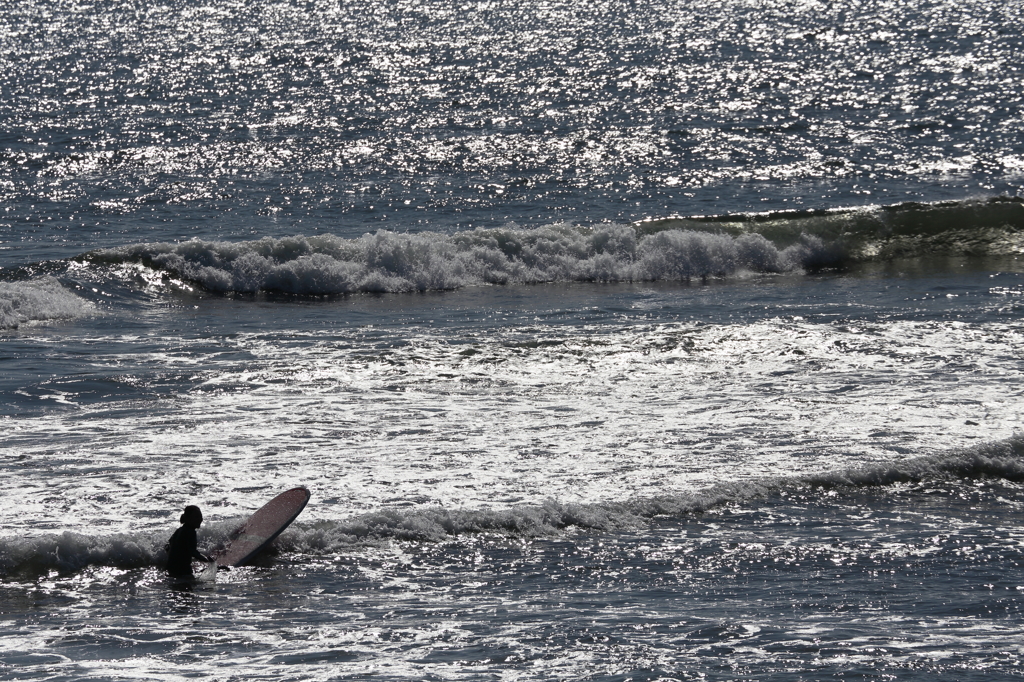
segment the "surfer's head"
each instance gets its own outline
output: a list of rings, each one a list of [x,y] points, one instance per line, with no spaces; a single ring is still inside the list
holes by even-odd
[[[188,505],[185,509],[180,518],[180,523],[193,527],[198,529],[203,521],[203,517],[200,508],[194,505]]]

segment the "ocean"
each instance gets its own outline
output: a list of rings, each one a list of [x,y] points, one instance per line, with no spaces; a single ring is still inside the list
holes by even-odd
[[[998,680],[1024,678],[1024,36],[1020,0],[668,1],[220,0],[19,0],[0,7],[0,680],[780,680]],[[256,563],[182,585],[167,578],[165,546],[185,505],[201,506],[200,550],[217,552],[246,517],[279,492],[302,485],[312,493],[308,507]]]

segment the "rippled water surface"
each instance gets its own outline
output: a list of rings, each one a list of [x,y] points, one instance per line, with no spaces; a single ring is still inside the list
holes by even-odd
[[[576,220],[624,220],[670,215],[931,200],[1016,192],[1024,162],[1019,130],[1022,92],[1020,2],[802,2],[654,3],[488,2],[456,4],[431,2],[184,3],[145,4],[24,2],[8,6],[0,23],[0,48],[7,66],[0,78],[0,115],[5,120],[0,173],[4,242],[60,250],[122,243],[124,233],[234,236],[387,227],[412,230]]]

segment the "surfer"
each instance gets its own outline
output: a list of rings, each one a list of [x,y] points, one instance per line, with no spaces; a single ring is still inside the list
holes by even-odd
[[[178,578],[193,578],[192,560],[196,559],[208,563],[213,562],[210,558],[199,552],[197,546],[197,530],[204,519],[198,506],[188,505],[180,518],[181,527],[175,531],[167,544],[166,548],[168,555],[167,569],[171,576]]]

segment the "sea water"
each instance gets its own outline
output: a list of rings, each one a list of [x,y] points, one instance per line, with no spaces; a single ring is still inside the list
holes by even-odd
[[[1024,77],[1020,2],[560,2],[127,2],[24,0],[0,11],[0,676],[4,679],[433,680],[998,680],[1024,675],[1024,410]],[[255,565],[176,585],[164,575],[165,545],[185,504],[202,507],[201,550],[216,552],[245,517],[277,493],[302,484],[312,492],[310,506]]]

